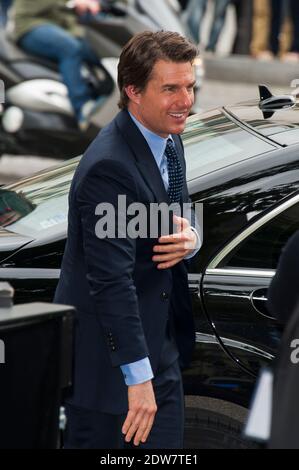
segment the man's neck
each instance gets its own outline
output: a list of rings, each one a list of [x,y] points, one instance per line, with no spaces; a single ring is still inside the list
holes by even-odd
[[[169,134],[162,134],[158,133],[153,129],[140,117],[138,112],[137,112],[133,109],[128,107],[128,111],[132,117],[133,116],[138,122],[138,123],[142,125],[145,129],[159,137],[163,139],[167,139],[169,136]]]

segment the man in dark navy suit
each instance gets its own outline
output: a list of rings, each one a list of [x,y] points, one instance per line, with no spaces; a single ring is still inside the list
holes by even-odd
[[[269,449],[299,449],[299,411],[298,404],[299,382],[298,353],[299,323],[299,295],[298,287],[299,265],[299,230],[289,240],[282,251],[275,276],[270,285],[268,292],[268,308],[271,315],[277,319],[280,327],[283,327],[283,333],[273,368],[274,374],[272,405],[271,430],[268,445]]]
[[[73,180],[69,198],[69,216],[68,237],[55,302],[75,305],[77,311],[74,353],[74,369],[73,388],[66,407],[68,421],[65,448],[122,448],[128,444],[148,448],[181,448],[183,444],[183,427],[184,405],[180,364],[187,364],[191,357],[195,336],[184,260],[193,256],[200,245],[199,233],[185,217],[171,217],[178,230],[164,234],[159,223],[159,233],[155,235],[147,231],[145,236],[135,237],[124,229],[134,222],[132,208],[141,203],[146,210],[145,224],[155,204],[175,204],[179,207],[189,201],[185,173],[185,163],[182,143],[179,135],[184,129],[186,120],[194,101],[194,84],[193,62],[197,54],[196,47],[176,32],[144,32],[134,37],[125,47],[120,57],[118,81],[121,94],[119,115],[98,135],[81,160]],[[108,216],[109,209],[113,209],[114,227],[107,228],[111,221]],[[125,213],[120,211],[120,197],[125,198]]]
[[[298,285],[299,265],[298,261],[299,251],[299,230],[288,240],[282,251],[278,266],[277,267],[276,274],[271,283],[268,290],[268,308],[272,316],[276,318],[280,324],[285,326],[288,322],[299,303]]]

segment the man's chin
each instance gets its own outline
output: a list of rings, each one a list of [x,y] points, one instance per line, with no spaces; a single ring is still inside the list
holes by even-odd
[[[170,135],[170,134],[174,134],[174,135],[183,133],[183,132],[185,129],[186,125],[186,121],[184,121],[184,122],[172,124],[168,123],[168,126],[165,126],[163,130],[161,125],[161,130],[158,132],[156,131],[157,134],[164,137]]]
[[[186,122],[179,125],[173,126],[172,125],[171,132],[170,130],[169,134],[180,134],[184,132],[186,126]]]

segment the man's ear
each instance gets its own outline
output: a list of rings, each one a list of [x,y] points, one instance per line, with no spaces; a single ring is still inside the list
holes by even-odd
[[[141,96],[140,90],[133,85],[128,85],[125,89],[127,95],[130,100],[131,101],[136,104],[139,104],[140,102],[140,94]]]

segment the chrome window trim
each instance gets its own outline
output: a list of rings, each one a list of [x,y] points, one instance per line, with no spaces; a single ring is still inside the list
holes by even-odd
[[[200,283],[202,276],[201,274],[192,273],[188,273],[188,285],[189,289],[196,289],[198,290],[200,286]]]
[[[239,341],[230,339],[225,337],[221,337],[222,342],[226,347],[231,348],[242,350],[258,356],[264,357],[266,359],[271,360],[275,359],[273,355],[261,349],[246,343]],[[196,343],[201,343],[214,344],[221,345],[217,339],[214,335],[207,334],[199,332],[196,332]]]
[[[240,234],[234,239],[221,251],[215,256],[208,266],[208,270],[212,269],[216,269],[223,259],[234,249],[242,242],[251,235],[257,230],[265,224],[284,211],[299,202],[299,193],[297,195],[283,203],[262,217],[254,223],[248,227]]]
[[[231,268],[227,269],[225,268],[221,268],[209,269],[209,267],[206,271],[206,274],[213,275],[239,276],[250,277],[250,276],[255,277],[261,277],[270,278],[274,277],[276,271],[274,270],[252,269],[241,269],[235,268],[237,269]]]
[[[188,273],[188,280],[190,283],[195,282],[199,282],[201,280],[202,274],[192,273]]]
[[[11,279],[60,279],[60,269],[53,269],[31,268],[0,268],[0,278]]]

